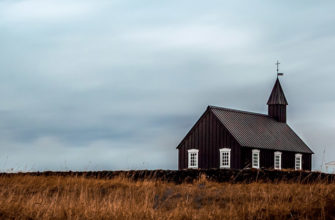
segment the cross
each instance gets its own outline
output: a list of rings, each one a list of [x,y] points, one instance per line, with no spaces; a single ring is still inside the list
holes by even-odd
[[[279,64],[280,64],[278,60],[277,61],[275,64],[277,65],[277,79],[279,76],[283,76],[283,73],[279,73]]]
[[[277,63],[275,63],[277,66],[277,75],[279,72],[279,64],[280,64],[278,60],[277,59]]]

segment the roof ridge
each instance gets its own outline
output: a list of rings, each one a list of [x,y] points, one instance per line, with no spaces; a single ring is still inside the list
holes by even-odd
[[[245,114],[255,115],[260,116],[267,117],[271,118],[271,117],[265,114],[252,112],[241,110],[234,109],[222,107],[209,105],[208,107],[211,108],[223,110],[228,111],[240,113]]]

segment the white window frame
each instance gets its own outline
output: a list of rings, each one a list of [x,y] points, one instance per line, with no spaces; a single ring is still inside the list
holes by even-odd
[[[188,152],[188,168],[193,169],[197,169],[198,167],[199,154],[199,150],[197,149],[189,149]],[[195,157],[195,165],[192,165],[191,167],[191,155],[193,154],[197,155]]]
[[[220,168],[230,168],[231,160],[231,149],[229,148],[221,148],[223,149],[219,149],[220,153]],[[228,162],[227,166],[225,163],[225,165],[223,164],[224,154],[227,154],[228,156]]]
[[[296,154],[295,155],[295,170],[302,170],[302,154],[298,153]],[[298,157],[300,159],[299,166],[297,166],[297,161]]]
[[[252,168],[254,168],[259,169],[260,167],[260,150],[256,149],[253,149],[252,152],[252,156],[251,160],[252,158],[251,164],[252,162]],[[257,155],[257,165],[254,164],[254,162],[256,158],[253,156]]]
[[[277,151],[275,152],[274,153],[274,169],[279,170],[283,169],[282,168],[282,152]],[[279,158],[279,165],[277,168],[276,163],[276,159],[277,155]]]

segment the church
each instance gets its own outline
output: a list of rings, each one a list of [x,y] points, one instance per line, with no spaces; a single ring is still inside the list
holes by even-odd
[[[234,169],[254,168],[259,169],[278,169],[311,170],[312,166],[312,156],[313,152],[295,132],[290,127],[287,123],[286,109],[288,104],[278,77],[277,78],[267,103],[268,107],[268,114],[263,114],[237,110],[213,106],[208,106],[206,110],[200,118],[183,139],[177,147],[178,151],[178,169],[209,169],[213,168]]]

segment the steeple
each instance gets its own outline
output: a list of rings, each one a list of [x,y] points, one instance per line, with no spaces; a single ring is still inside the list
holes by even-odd
[[[278,76],[277,79],[273,88],[271,94],[267,103],[268,107],[268,115],[280,122],[286,123],[286,107],[288,104],[287,100],[286,99],[282,88]]]
[[[285,96],[279,80],[279,78],[278,77],[273,88],[271,94],[267,103],[267,105],[273,105],[277,104],[282,105],[288,105],[288,103]]]

